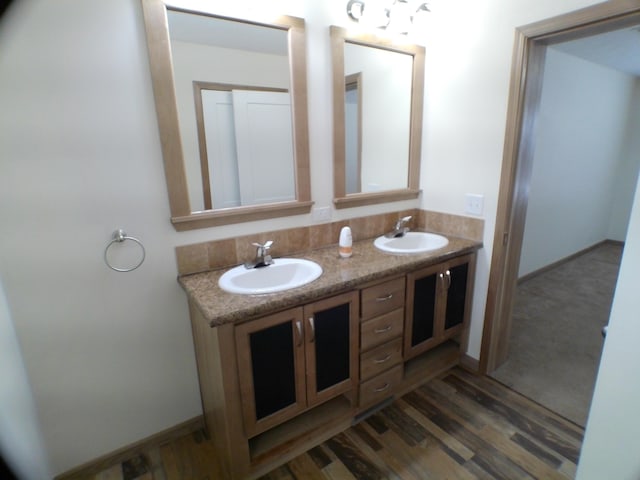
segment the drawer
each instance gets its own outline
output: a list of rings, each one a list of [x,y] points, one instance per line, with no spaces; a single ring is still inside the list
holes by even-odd
[[[390,342],[382,345],[361,355],[360,360],[360,378],[365,381],[396,365],[402,361],[402,338],[398,338]]]
[[[360,388],[359,403],[361,407],[368,406],[391,396],[402,380],[402,365],[399,365],[361,384]]]
[[[402,336],[404,321],[404,308],[398,308],[398,309],[362,323],[360,324],[361,345],[361,351],[365,351],[373,347],[389,341],[396,337]]]
[[[404,305],[405,297],[405,278],[401,277],[361,290],[361,304],[362,302],[361,315],[363,320],[369,319],[394,310]]]

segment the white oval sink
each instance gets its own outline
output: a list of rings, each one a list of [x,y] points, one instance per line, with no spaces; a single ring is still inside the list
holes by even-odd
[[[295,258],[275,258],[272,264],[265,267],[249,269],[242,265],[230,269],[221,276],[218,283],[221,289],[231,293],[244,294],[264,294],[283,291],[307,284],[317,279],[322,273],[322,267],[316,263],[308,260]]]
[[[392,238],[388,238],[383,235],[374,240],[374,246],[383,251],[390,253],[402,253],[406,254],[415,253],[422,253],[441,248],[445,246],[449,243],[447,238],[441,235],[423,232],[406,232],[403,237]]]

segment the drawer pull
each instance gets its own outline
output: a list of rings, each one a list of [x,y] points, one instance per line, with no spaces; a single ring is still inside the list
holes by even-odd
[[[387,390],[390,386],[390,385],[387,381],[383,386],[375,389],[373,391],[377,393]]]
[[[376,364],[380,364],[384,363],[390,359],[391,358],[391,354],[388,354],[387,356],[381,359],[375,359],[374,362]]]
[[[382,302],[387,301],[393,298],[393,294],[391,293],[385,296],[379,297],[376,298],[376,302]]]
[[[374,333],[379,334],[385,333],[389,332],[392,328],[392,325],[390,324],[386,326],[386,327],[378,329],[374,329]]]

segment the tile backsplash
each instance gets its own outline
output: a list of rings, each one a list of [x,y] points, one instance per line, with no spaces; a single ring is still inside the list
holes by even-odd
[[[253,234],[244,236],[176,247],[176,256],[179,274],[183,275],[234,266],[253,258],[255,254],[254,242],[263,243],[268,240],[273,240],[272,255],[278,257],[302,253],[310,250],[337,245],[340,229],[344,226],[351,226],[354,241],[377,237],[393,228],[398,218],[409,215],[414,216],[409,225],[412,229],[451,235],[482,242],[484,223],[482,219],[414,209],[390,213],[379,214],[308,226]]]

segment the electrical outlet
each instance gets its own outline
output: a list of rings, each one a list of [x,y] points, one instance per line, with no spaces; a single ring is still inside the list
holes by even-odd
[[[318,223],[327,222],[331,220],[331,207],[319,207],[317,208],[313,208],[311,213],[312,221]]]
[[[465,194],[465,213],[480,216],[482,215],[483,211],[484,195],[478,194]]]

